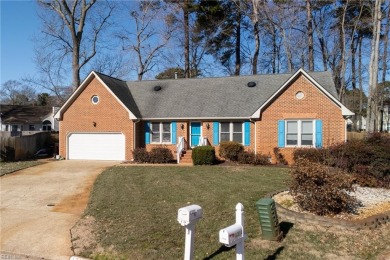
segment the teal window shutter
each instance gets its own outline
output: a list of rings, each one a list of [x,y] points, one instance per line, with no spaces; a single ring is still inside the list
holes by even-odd
[[[172,122],[171,125],[171,140],[172,144],[176,144],[177,134],[177,127],[176,129],[177,124],[176,122]]]
[[[219,122],[213,122],[213,145],[218,145],[219,143]]]
[[[316,134],[315,139],[315,147],[317,148],[321,148],[323,145],[323,139],[322,134],[323,136],[322,129],[323,124],[322,120],[316,120],[315,123]]]
[[[150,122],[148,121],[146,122],[145,123],[145,144],[150,144]]]
[[[283,120],[278,120],[278,147],[285,147],[285,121]]]
[[[244,146],[249,146],[250,144],[250,122],[248,121],[249,122],[244,122]]]

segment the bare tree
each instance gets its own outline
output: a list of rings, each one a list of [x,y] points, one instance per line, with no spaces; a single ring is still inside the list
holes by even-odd
[[[58,99],[59,103],[63,103],[71,93],[72,89],[71,87],[67,87],[64,85],[66,70],[65,66],[63,65],[65,56],[58,53],[54,51],[52,52],[47,52],[46,48],[41,47],[35,49],[35,62],[37,65],[37,75],[24,77],[22,80],[28,84],[36,86],[42,89],[48,90],[52,94]]]
[[[1,103],[5,104],[14,105],[23,105],[32,104],[36,98],[36,94],[35,89],[30,86],[23,84],[19,81],[15,80],[9,80],[7,81],[1,85],[0,93],[1,99],[0,98]]]
[[[91,69],[93,70],[112,77],[124,79],[129,73],[129,67],[127,63],[122,54],[117,54],[113,53],[115,54],[108,54],[102,55],[91,62]]]
[[[172,33],[174,29],[172,25],[171,17],[164,14],[163,7],[159,1],[145,1],[143,2],[139,2],[137,8],[130,10],[130,18],[135,24],[135,31],[131,31],[123,29],[123,33],[119,33],[118,36],[122,43],[123,50],[136,54],[137,59],[136,67],[138,80],[142,80],[144,75],[156,66],[160,55],[163,50],[168,44],[172,36]],[[161,26],[161,21],[165,21],[164,26]]]
[[[378,107],[377,89],[378,77],[378,71],[379,47],[381,28],[381,18],[382,14],[381,9],[382,0],[375,0],[375,3],[373,15],[373,28],[372,26],[373,34],[373,38],[371,44],[371,50],[369,70],[369,93],[368,97],[367,118],[367,131],[370,133],[376,131],[376,119]]]
[[[97,52],[99,36],[107,24],[108,20],[112,13],[114,7],[107,1],[98,3],[104,5],[104,9],[100,10],[93,9],[98,0],[74,0],[70,1],[62,0],[55,0],[49,1],[41,0],[37,0],[44,11],[41,16],[43,23],[43,32],[48,38],[55,52],[60,53],[62,57],[71,55],[72,79],[72,86],[75,90],[80,84],[80,70],[85,65],[95,56]]]

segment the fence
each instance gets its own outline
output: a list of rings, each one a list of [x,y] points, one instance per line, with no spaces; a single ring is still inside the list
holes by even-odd
[[[38,149],[45,147],[49,144],[50,140],[50,132],[41,132],[32,135],[11,137],[1,136],[0,141],[1,159],[8,161],[14,161],[23,160],[28,158],[34,154]]]
[[[349,141],[356,140],[360,140],[364,139],[367,134],[366,132],[347,132],[347,140]]]

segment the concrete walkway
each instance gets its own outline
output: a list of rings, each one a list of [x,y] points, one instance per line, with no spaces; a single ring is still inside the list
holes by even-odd
[[[82,214],[87,204],[90,191],[96,177],[106,168],[119,163],[111,161],[52,161],[45,164],[22,170],[0,178],[1,198],[0,214],[1,218],[1,248],[0,248],[2,259],[11,259],[5,258],[13,255],[17,257],[12,259],[25,259],[20,256],[24,256],[30,259],[69,259],[73,254],[71,249],[70,230]]]

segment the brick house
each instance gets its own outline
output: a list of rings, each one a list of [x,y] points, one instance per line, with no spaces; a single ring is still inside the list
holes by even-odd
[[[245,149],[270,156],[275,161],[273,149],[277,146],[288,161],[292,163],[292,153],[295,147],[324,147],[346,140],[346,119],[353,115],[337,98],[336,90],[330,72],[316,72],[308,73],[301,69],[293,74],[261,75],[215,78],[139,81],[126,82],[92,71],[60,109],[54,117],[60,121],[59,154],[68,159],[113,160],[133,160],[132,151],[138,147],[152,148],[158,146],[168,147],[179,159],[184,150],[189,150],[195,146],[208,144],[215,146],[217,151],[221,141],[230,140],[242,143]]]

